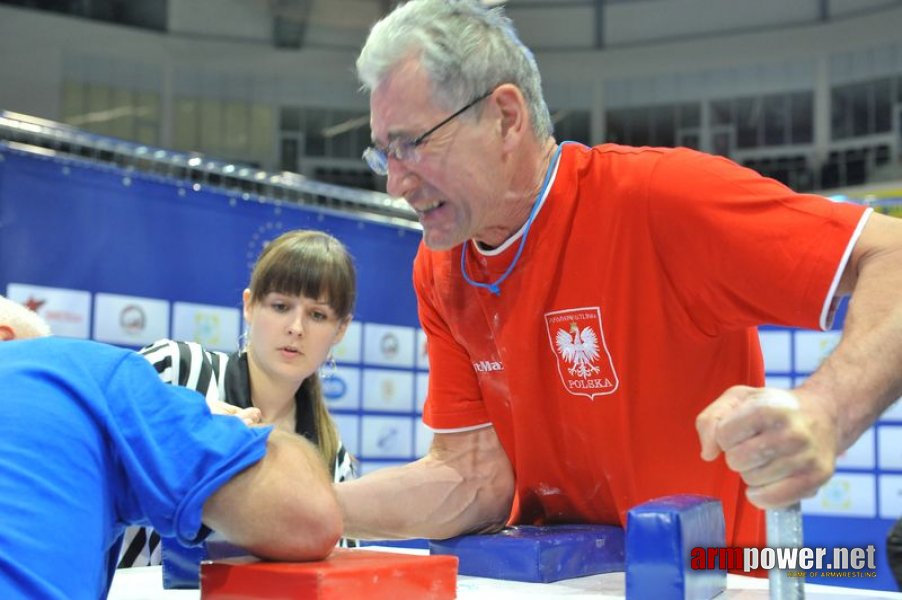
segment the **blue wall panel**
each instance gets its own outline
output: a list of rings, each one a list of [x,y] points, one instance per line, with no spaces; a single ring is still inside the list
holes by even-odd
[[[123,316],[97,313],[99,298],[114,293],[168,308],[155,332],[182,339],[216,338],[221,349],[237,348],[242,293],[248,282],[254,261],[265,243],[285,231],[301,227],[327,230],[345,243],[354,257],[358,275],[358,303],[354,314],[358,348],[339,361],[366,374],[370,363],[397,373],[397,381],[412,388],[417,368],[414,345],[419,328],[411,277],[412,263],[421,235],[417,230],[375,223],[312,208],[247,199],[240,195],[79,161],[66,161],[0,147],[0,292],[10,295],[17,290],[26,296],[18,300],[44,302],[45,316],[57,332],[78,319],[86,319],[84,337],[96,337],[98,320],[113,328]],[[390,415],[401,431],[386,431],[381,439],[401,439],[400,445],[374,448],[375,456],[360,455],[364,467],[409,461],[416,458],[411,440],[421,417],[415,401],[399,407],[383,396],[414,397],[416,390],[399,390],[389,382],[384,389],[354,391],[361,396],[350,401],[351,408],[336,408],[335,415],[359,419],[338,419],[349,448],[361,448],[362,430],[370,417]],[[406,342],[407,360],[387,362],[362,350],[368,325],[400,329]],[[234,320],[227,328],[207,314],[206,329],[198,327],[198,337],[178,335],[173,318],[178,303],[209,305],[214,312],[218,306]],[[60,301],[56,294],[68,295],[70,289],[87,298],[83,315]],[[387,410],[363,410],[362,397],[377,408],[384,399]],[[131,348],[143,345],[137,330],[135,342],[111,340]],[[213,335],[216,328],[232,332],[227,340]],[[152,311],[147,311],[147,328],[154,326]],[[325,389],[345,389],[342,381]],[[392,339],[396,331],[380,334]]]

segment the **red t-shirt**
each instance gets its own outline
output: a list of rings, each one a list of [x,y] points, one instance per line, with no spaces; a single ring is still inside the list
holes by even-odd
[[[725,511],[728,544],[763,545],[763,514],[746,501],[740,478],[721,460],[703,462],[694,422],[698,413],[732,384],[764,385],[763,363],[755,325],[767,323],[823,329],[835,285],[866,209],[800,194],[727,160],[684,149],[634,148],[606,144],[592,149],[570,143],[564,147],[550,188],[529,232],[523,253],[497,296],[463,281],[459,255],[466,246],[466,271],[475,282],[494,282],[510,265],[519,244],[519,233],[494,253],[480,252],[473,242],[439,253],[421,246],[413,268],[421,322],[427,334],[431,370],[424,422],[437,431],[454,431],[492,423],[516,473],[516,496],[510,523],[587,522],[625,524],[626,511],[638,503],[668,494],[693,493],[720,497]]]

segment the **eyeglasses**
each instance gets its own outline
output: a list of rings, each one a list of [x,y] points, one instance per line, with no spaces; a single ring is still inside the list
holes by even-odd
[[[415,162],[419,160],[417,148],[426,142],[428,137],[466,111],[489,96],[494,89],[479,96],[422,134],[413,139],[397,138],[391,140],[385,147],[371,146],[366,149],[362,156],[372,171],[379,175],[387,175],[389,157],[400,161],[409,162]]]

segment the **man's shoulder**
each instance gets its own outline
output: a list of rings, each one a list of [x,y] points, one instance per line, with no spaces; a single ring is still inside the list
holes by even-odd
[[[50,336],[34,338],[23,340],[17,340],[0,345],[0,349],[4,349],[18,355],[31,354],[44,354],[55,355],[64,354],[75,358],[85,355],[85,360],[95,360],[102,359],[119,360],[133,352],[123,348],[91,340]]]
[[[598,166],[608,164],[617,165],[619,169],[629,165],[635,168],[645,167],[651,170],[662,161],[704,161],[713,157],[709,154],[690,148],[661,146],[626,146],[622,144],[607,143],[591,147],[583,146],[576,153],[577,164]]]
[[[49,336],[40,338],[13,341],[0,344],[0,364],[12,372],[26,370],[36,376],[60,377],[69,380],[93,379],[99,381],[104,381],[131,357],[138,358],[135,353],[127,349],[89,340]]]

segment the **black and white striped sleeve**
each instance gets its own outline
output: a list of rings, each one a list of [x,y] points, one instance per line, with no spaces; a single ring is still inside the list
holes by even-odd
[[[350,480],[357,478],[356,463],[352,455],[347,450],[339,440],[333,472],[333,481],[337,483]],[[357,539],[341,538],[337,545],[340,547],[357,547],[360,545]]]
[[[163,339],[143,348],[139,351],[154,367],[162,381],[198,391],[209,400],[222,400],[220,392],[228,355],[216,352],[209,352],[195,342],[186,342]]]

